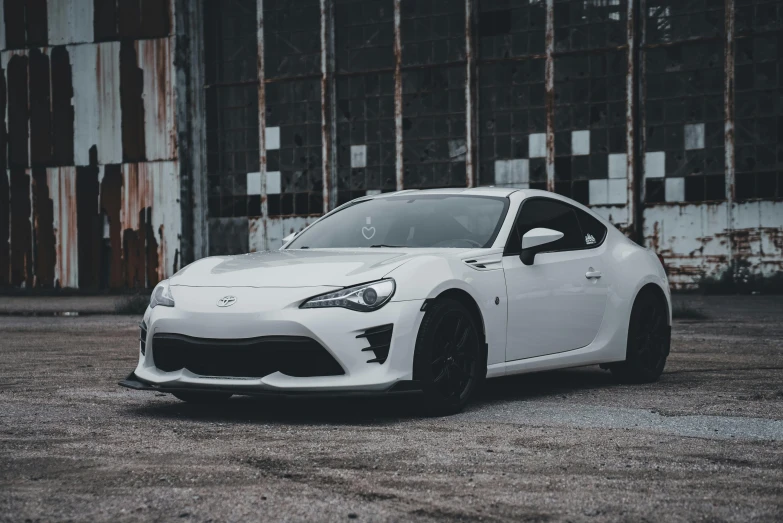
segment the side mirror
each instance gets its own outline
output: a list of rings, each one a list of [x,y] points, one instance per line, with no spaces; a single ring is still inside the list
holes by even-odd
[[[549,244],[563,238],[564,234],[561,232],[545,228],[536,228],[527,232],[522,238],[520,259],[526,265],[533,265],[536,253],[543,251],[542,246]]]
[[[296,233],[292,233],[282,239],[282,244],[285,245],[290,242],[296,237],[298,233],[294,232]]]

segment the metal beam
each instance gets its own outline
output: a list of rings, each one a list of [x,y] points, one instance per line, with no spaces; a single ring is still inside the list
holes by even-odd
[[[259,168],[261,185],[260,189],[261,213],[261,218],[263,230],[263,244],[265,249],[269,250],[269,244],[267,232],[268,214],[266,168],[266,139],[265,132],[266,128],[265,119],[266,110],[265,87],[264,48],[264,33],[263,0],[257,0],[257,68],[258,90],[258,114],[259,136]]]
[[[733,212],[735,185],[735,132],[734,91],[735,87],[734,76],[735,69],[734,12],[734,0],[725,0],[725,46],[724,51],[725,55],[724,68],[725,81],[724,88],[724,137],[725,171],[725,191],[727,202],[727,231],[731,231],[733,227]],[[735,256],[735,248],[732,234],[728,234],[728,241],[730,260],[732,264]]]
[[[554,51],[554,0],[546,0],[545,60],[545,101],[546,105],[545,109],[546,113],[546,158],[547,190],[554,192],[555,188],[555,142],[554,119],[554,59],[553,55]]]
[[[395,156],[396,178],[396,190],[401,190],[404,188],[403,169],[403,128],[402,121],[403,117],[402,98],[401,53],[401,36],[400,32],[401,10],[400,4],[401,0],[394,0],[394,58],[395,62],[394,79],[394,105],[395,127]]]

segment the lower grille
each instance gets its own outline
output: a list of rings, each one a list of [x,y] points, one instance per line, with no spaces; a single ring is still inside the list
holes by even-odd
[[[152,352],[155,366],[162,371],[170,372],[185,369],[202,376],[237,377],[247,377],[258,378],[277,372],[296,377],[306,377],[344,375],[344,370],[325,348],[316,341],[308,337],[286,336],[272,336],[242,339],[215,339],[197,338],[175,334],[155,334],[152,340]]]

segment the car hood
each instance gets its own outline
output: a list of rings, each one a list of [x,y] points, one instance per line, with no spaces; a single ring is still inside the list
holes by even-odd
[[[358,250],[337,249],[333,250],[288,250],[252,253],[241,255],[208,257],[190,264],[171,277],[170,284],[176,286],[209,287],[280,287],[287,288],[325,286],[342,287],[379,279],[416,256],[439,254],[452,256],[461,252],[469,252],[462,249],[436,249],[362,249]]]

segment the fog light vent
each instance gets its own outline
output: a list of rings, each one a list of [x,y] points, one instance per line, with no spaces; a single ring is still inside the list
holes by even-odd
[[[356,336],[358,338],[367,338],[370,345],[361,351],[372,351],[375,357],[367,361],[367,363],[376,363],[383,364],[388,357],[392,335],[393,328],[393,324],[389,324],[371,328]]]

